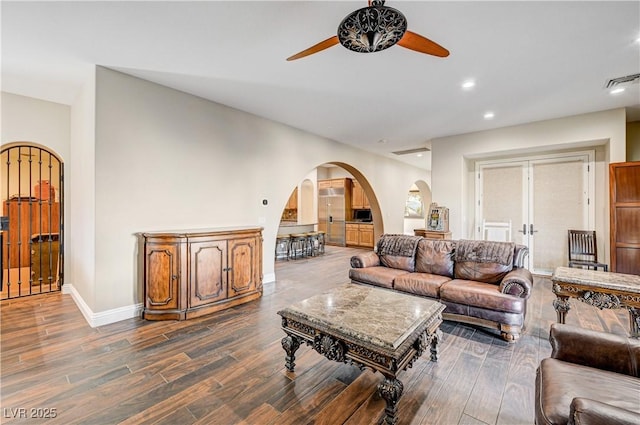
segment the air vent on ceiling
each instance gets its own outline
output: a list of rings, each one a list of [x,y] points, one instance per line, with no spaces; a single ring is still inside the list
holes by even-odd
[[[617,78],[611,79],[606,82],[605,88],[608,89],[614,88],[620,86],[624,86],[640,82],[640,73],[638,74],[634,74]]]
[[[430,149],[425,147],[420,147],[422,148],[416,148],[405,150],[391,152],[394,154],[399,155],[404,155],[430,151]]]

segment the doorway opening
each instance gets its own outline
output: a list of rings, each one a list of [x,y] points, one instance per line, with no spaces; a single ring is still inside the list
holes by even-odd
[[[7,145],[0,152],[2,183],[0,189],[0,196],[2,200],[2,210],[0,244],[2,252],[1,263],[0,299],[15,298],[51,292],[60,291],[63,281],[63,249],[64,245],[63,220],[64,215],[63,164],[56,154],[41,146],[29,143],[20,142]]]

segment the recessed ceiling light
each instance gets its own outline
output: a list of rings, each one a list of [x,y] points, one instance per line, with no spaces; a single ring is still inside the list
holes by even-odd
[[[490,120],[488,119],[493,119],[495,115],[493,112],[486,112],[484,115],[484,119]]]
[[[474,87],[475,85],[475,81],[471,80],[466,80],[468,81],[463,82],[461,86],[464,89],[470,89]]]
[[[419,153],[415,156],[420,157],[424,156],[423,155],[422,153]]]
[[[610,91],[610,94],[614,95],[619,94],[625,91],[626,90],[622,87],[617,87],[619,88],[615,88]]]

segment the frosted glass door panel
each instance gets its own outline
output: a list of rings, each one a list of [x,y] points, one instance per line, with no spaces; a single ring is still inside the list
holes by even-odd
[[[532,162],[531,167],[531,222],[534,231],[530,248],[534,260],[532,269],[543,274],[552,273],[556,267],[566,265],[568,256],[567,249],[567,229],[587,229],[586,201],[588,192],[588,182],[585,175],[586,165],[581,159],[567,159],[563,160]]]
[[[511,223],[511,241],[524,244],[522,231],[518,232],[526,221],[523,216],[526,212],[527,199],[523,197],[526,179],[526,169],[522,163],[515,163],[507,165],[482,169],[481,219],[478,225],[481,232],[483,222],[504,223]],[[480,239],[487,239],[486,235],[481,235]]]

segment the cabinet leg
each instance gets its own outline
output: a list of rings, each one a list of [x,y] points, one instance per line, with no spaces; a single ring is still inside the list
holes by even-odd
[[[438,361],[439,356],[438,347],[438,343],[441,341],[443,333],[440,329],[437,329],[431,336],[430,347],[431,361],[436,362]]]
[[[286,353],[285,360],[285,365],[288,371],[293,372],[295,367],[295,353],[300,346],[300,340],[296,337],[292,335],[288,335],[281,340],[282,346]]]
[[[387,425],[395,425],[397,422],[397,404],[403,392],[403,383],[396,378],[390,378],[386,377],[378,386],[378,394],[386,401],[385,414],[382,424]]]
[[[636,338],[640,338],[640,308],[628,307],[629,314],[630,320],[630,333],[631,337]]]
[[[565,322],[565,318],[566,314],[570,309],[569,297],[563,296],[557,296],[557,299],[553,300],[553,305],[557,313],[557,322],[564,324]]]

